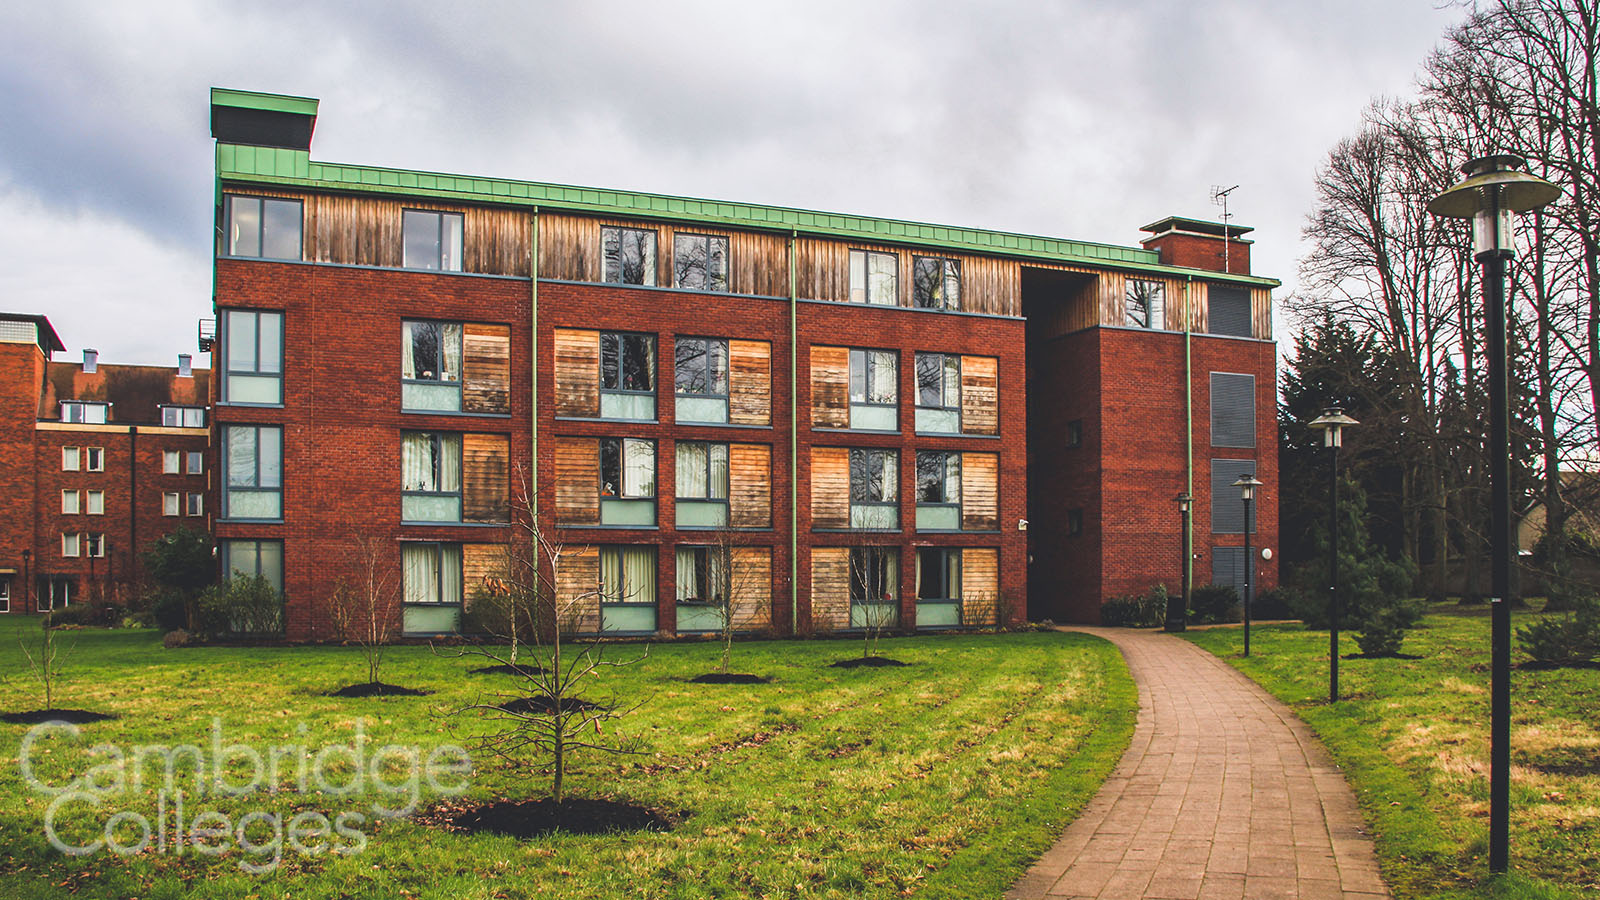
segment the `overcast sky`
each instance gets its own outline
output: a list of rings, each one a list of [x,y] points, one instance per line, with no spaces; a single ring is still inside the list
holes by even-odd
[[[311,153],[314,159],[648,191],[1136,244],[1140,226],[1170,214],[1216,218],[1210,187],[1233,185],[1234,223],[1255,227],[1254,270],[1292,286],[1315,170],[1375,95],[1409,95],[1421,62],[1463,11],[1427,0],[1085,0],[970,3],[902,2],[443,3],[439,2],[81,3],[4,3],[0,32],[0,310],[48,314],[73,357],[94,346],[107,362],[167,363],[195,348],[195,320],[210,315],[213,146],[208,131],[208,89],[213,85],[318,97],[322,102]]]

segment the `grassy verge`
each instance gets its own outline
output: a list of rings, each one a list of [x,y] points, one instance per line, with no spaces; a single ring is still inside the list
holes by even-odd
[[[1298,625],[1257,626],[1252,632],[1252,657],[1241,659],[1238,628],[1191,632],[1186,637],[1231,663],[1290,706],[1314,729],[1345,772],[1375,833],[1382,871],[1399,898],[1590,898],[1600,891],[1600,670],[1517,671],[1513,672],[1511,874],[1492,878],[1487,871],[1487,796],[1490,638],[1487,613],[1440,605],[1406,640],[1404,651],[1421,659],[1340,660],[1342,703],[1327,704],[1327,632],[1311,632]],[[1345,641],[1343,653],[1357,653],[1354,641]],[[1519,626],[1533,615],[1518,613]]]
[[[343,648],[163,649],[153,632],[76,631],[69,638],[68,681],[58,705],[118,714],[117,720],[85,725],[78,740],[59,734],[32,744],[28,755],[38,781],[58,788],[85,774],[106,790],[99,805],[73,800],[58,807],[57,830],[68,843],[87,846],[121,810],[172,824],[172,797],[161,797],[162,760],[117,763],[112,746],[131,759],[137,746],[198,745],[211,766],[213,717],[221,722],[223,747],[289,747],[273,789],[229,797],[195,781],[186,757],[177,765],[189,825],[200,811],[216,810],[234,824],[260,811],[245,833],[257,851],[236,845],[214,858],[153,846],[137,854],[62,855],[45,841],[43,821],[54,798],[30,786],[19,766],[27,725],[0,727],[0,896],[245,897],[786,897],[998,897],[1092,796],[1130,739],[1137,695],[1120,657],[1109,644],[1086,636],[1048,633],[891,639],[882,646],[906,668],[841,670],[826,663],[860,653],[853,642],[761,642],[736,647],[735,668],[774,677],[769,685],[698,685],[686,679],[712,669],[718,648],[707,644],[657,645],[639,665],[602,671],[595,692],[642,707],[615,727],[643,741],[642,756],[581,756],[567,782],[573,795],[625,799],[683,815],[671,832],[514,839],[444,832],[405,818],[365,818],[361,853],[301,855],[276,831],[301,813],[369,812],[372,803],[399,807],[411,794],[404,754],[384,757],[376,771],[393,791],[371,780],[371,761],[380,745],[418,748],[420,759],[444,744],[470,745],[486,723],[451,711],[510,687],[513,678],[462,674],[482,661],[439,657],[420,647],[391,650],[383,680],[436,692],[419,698],[335,699],[323,693],[365,677],[358,652]],[[549,780],[475,753],[464,793],[449,802],[544,796]],[[293,765],[322,754],[335,788],[367,776],[363,789],[344,795],[300,787]],[[15,664],[0,690],[0,711],[19,711],[41,703]],[[0,620],[0,657],[17,656],[17,637],[37,635],[36,618]],[[242,754],[225,759],[225,780],[248,783],[254,771]],[[138,841],[138,821],[128,816],[113,833],[126,844]],[[349,763],[360,730],[367,748],[362,770]],[[442,798],[422,783],[415,792],[423,809]]]

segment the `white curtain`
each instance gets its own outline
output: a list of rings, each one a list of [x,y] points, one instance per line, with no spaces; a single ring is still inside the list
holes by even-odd
[[[403,327],[402,352],[402,378],[414,381],[417,377],[415,361],[415,343],[420,323],[404,322]]]
[[[602,602],[621,602],[623,598],[622,551],[618,549],[602,549],[599,555]]]
[[[946,466],[945,501],[951,503],[961,503],[961,453],[946,453]]]
[[[886,351],[872,351],[871,384],[869,390],[868,401],[876,403],[894,403],[897,395],[896,358],[894,353]]]
[[[443,370],[441,374],[441,380],[449,382],[461,381],[461,366],[463,335],[463,326],[459,324],[444,324],[442,328],[443,360]]]
[[[431,435],[424,433],[405,433],[402,438],[403,489],[409,491],[432,491],[437,489],[434,482],[432,461]]]
[[[656,600],[655,577],[656,573],[654,556],[650,549],[643,548],[624,548],[621,554],[624,595],[623,602],[652,603]]]
[[[439,544],[440,595],[444,603],[461,603],[463,599],[462,570],[462,547],[456,544]]]
[[[436,565],[436,545],[420,545],[402,544],[402,560],[404,575],[404,598],[406,603],[433,603],[438,601],[439,595],[438,571]]]
[[[961,389],[960,356],[948,355],[944,357],[944,374],[943,407],[948,408],[959,408],[961,404]]]
[[[646,498],[655,496],[655,444],[651,441],[627,439],[623,441],[623,496]]]
[[[724,444],[714,444],[709,446],[709,497],[713,499],[727,499],[728,495],[729,475],[728,446]]]
[[[676,496],[680,498],[695,499],[707,497],[707,444],[695,442],[679,442],[676,446]]]
[[[679,548],[676,552],[676,597],[679,602],[706,599],[699,583],[695,549],[690,548]]]
[[[439,485],[438,490],[445,492],[459,492],[461,488],[461,435],[440,435],[438,443],[439,449]]]
[[[897,498],[898,475],[897,468],[898,457],[894,451],[881,451],[882,466],[881,495],[879,499],[884,502],[894,502]]]

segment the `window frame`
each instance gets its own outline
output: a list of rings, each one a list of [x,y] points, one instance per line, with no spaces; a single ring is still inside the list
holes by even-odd
[[[162,404],[160,408],[163,427],[194,428],[205,428],[205,407],[181,405],[170,405]],[[198,424],[185,424],[184,419],[190,418],[189,413],[193,413],[198,420]]]
[[[162,496],[163,508],[162,516],[167,517],[176,517],[181,515],[182,509],[182,505],[181,492],[163,492]]]
[[[248,521],[281,522],[283,518],[283,488],[285,461],[282,426],[230,423],[222,427],[222,458],[224,462],[224,469],[219,479],[222,495],[221,519],[228,521]],[[255,469],[253,484],[233,484],[232,443],[234,432],[247,429],[255,432]],[[272,517],[242,517],[233,515],[231,497],[236,494],[262,495],[271,494],[277,496],[278,514]],[[276,433],[278,470],[276,484],[264,486],[261,447],[261,435],[266,432]]]
[[[81,558],[82,548],[81,544],[82,536],[80,532],[62,532],[61,537],[61,558],[72,559]]]
[[[105,472],[105,447],[84,447],[84,472]]]
[[[850,628],[856,631],[869,625],[856,625],[858,609],[878,608],[883,618],[877,627],[891,627],[898,623],[900,604],[900,547],[871,545],[849,548],[847,572],[850,612]],[[870,589],[880,583],[883,589],[877,599],[872,599]],[[872,621],[867,615],[862,615],[863,623]],[[889,608],[885,616],[881,611],[883,607]]]
[[[105,515],[105,491],[100,489],[88,489],[84,490],[83,509],[84,515]]]
[[[873,531],[899,531],[899,503],[898,492],[899,470],[899,448],[849,448],[849,491],[850,522],[852,530]],[[867,518],[869,510],[887,510],[891,512],[889,525],[856,526],[857,509],[863,510],[862,518]],[[875,477],[880,489],[878,497],[873,500],[871,488]],[[858,495],[866,495],[865,499],[858,499]],[[871,513],[874,519],[877,513]]]
[[[657,285],[659,261],[659,234],[657,229],[617,225],[602,225],[601,230],[601,245],[600,252],[601,272],[600,283],[655,287]],[[647,258],[640,260],[640,281],[627,281],[627,268],[622,238],[625,233],[630,233],[649,236]],[[617,236],[616,278],[611,277],[612,258],[607,249],[608,239],[612,234]]]
[[[730,393],[731,365],[729,355],[729,339],[725,338],[690,336],[674,336],[674,393],[677,398],[716,399],[728,400]],[[695,343],[703,344],[703,371],[708,389],[702,392],[683,390],[679,385],[678,373],[682,370],[682,360],[679,354],[680,349]],[[713,346],[721,346],[721,377],[723,389],[720,393],[716,392],[716,356],[712,351]]]
[[[284,541],[280,539],[225,539],[219,542],[220,563],[225,568],[221,575],[224,580],[231,578],[235,572],[248,576],[256,576],[265,577],[277,590],[280,596],[283,592],[282,583],[284,576]],[[252,572],[228,565],[235,545],[254,545],[254,565]],[[274,578],[263,565],[263,549],[265,545],[277,545],[278,568]]]
[[[62,446],[62,472],[77,472],[82,470],[82,449],[77,446]]]
[[[961,262],[958,258],[924,255],[913,255],[912,266],[912,308],[947,310],[961,310],[962,289]],[[923,288],[925,279],[921,272],[924,262],[938,264],[937,297],[930,295],[926,298],[938,302],[922,302],[924,298]],[[952,282],[954,286],[953,298],[951,290]]]
[[[848,302],[868,305],[899,306],[899,284],[898,252],[850,248],[847,256],[848,276]],[[887,257],[891,262],[891,276],[887,299],[878,299],[878,292],[873,290],[873,259]],[[860,260],[859,272],[861,276],[861,286],[857,287],[858,260]],[[856,299],[859,291],[860,299]]]
[[[402,336],[400,378],[402,389],[401,411],[436,413],[458,413],[462,411],[463,401],[465,353],[465,322],[453,320],[406,318],[401,320]],[[433,326],[436,330],[433,350],[439,363],[438,377],[421,377],[416,374],[415,353],[415,339],[411,328],[418,325]],[[454,387],[454,408],[432,408],[407,405],[405,386],[412,385],[431,388]],[[445,367],[450,358],[447,352],[448,333],[452,326],[455,330],[455,359],[457,368],[454,379],[446,377]],[[408,377],[405,370],[406,347],[412,345],[413,375]]]
[[[675,288],[706,293],[731,293],[731,243],[728,236],[693,232],[674,232],[673,237],[673,284]],[[705,283],[699,286],[687,285],[683,281],[684,270],[679,252],[680,242],[685,241],[694,242],[703,242],[704,250],[700,265]],[[713,245],[719,241],[721,245],[722,270],[720,287],[714,286],[711,262]]]
[[[190,517],[202,517],[205,515],[204,508],[204,493],[200,492],[187,492],[185,498],[185,516]]]
[[[461,569],[465,560],[461,543],[448,541],[407,541],[400,542],[402,575],[401,582],[401,607],[420,607],[435,609],[451,607],[460,608],[464,605],[465,594],[464,573]],[[410,600],[412,593],[405,580],[405,555],[408,550],[424,550],[432,552],[434,566],[433,571],[437,573],[437,600]],[[454,562],[458,569],[457,584],[462,588],[463,596],[452,599],[444,597],[447,581],[444,575],[445,548],[455,548]]]
[[[219,404],[233,406],[282,407],[284,395],[283,386],[287,329],[287,316],[282,310],[246,309],[228,308],[221,311],[220,333],[222,352],[222,397]],[[234,327],[232,322],[234,316],[254,316],[253,369],[233,368]],[[277,399],[273,401],[250,401],[233,399],[231,382],[234,377],[274,380],[277,386]],[[277,338],[276,369],[263,368],[261,326],[263,319],[269,317],[276,320]]]
[[[412,271],[451,273],[462,273],[465,238],[464,213],[446,210],[403,207],[402,212],[401,244],[402,254],[401,268]],[[413,262],[407,237],[407,226],[418,217],[431,217],[433,221],[433,252],[429,259]],[[450,218],[456,222],[456,229],[447,235],[445,224]],[[446,243],[451,243],[452,254],[447,253]]]
[[[82,545],[85,558],[94,559],[103,559],[106,555],[106,544],[104,532],[84,532],[81,536]]]
[[[65,400],[59,402],[59,422],[71,424],[107,424],[110,420],[110,404],[105,402],[73,400]],[[97,414],[90,416],[91,411]]]
[[[401,487],[402,509],[406,498],[455,500],[455,518],[419,519],[402,515],[402,523],[450,524],[462,522],[465,484],[465,464],[462,434],[457,432],[405,430],[401,432]],[[408,485],[405,479],[409,466],[406,460],[407,449],[412,446],[410,439],[419,436],[427,439],[430,470],[429,478],[435,486],[432,490]],[[453,474],[456,488],[451,490],[441,487],[447,480],[445,444],[454,441],[456,470]]]
[[[658,421],[656,402],[660,376],[659,342],[657,334],[649,332],[621,331],[600,331],[599,347],[598,380],[601,408],[600,418],[612,421],[630,421],[653,422]],[[646,360],[650,383],[649,389],[641,389],[621,387],[625,382],[631,356],[628,352],[630,339],[644,339],[647,347]],[[649,418],[611,416],[605,415],[606,395],[625,397],[651,397],[651,414]],[[607,387],[608,342],[614,342],[616,367],[614,380],[618,387]]]
[[[728,503],[728,495],[731,490],[731,474],[729,460],[729,444],[725,442],[709,441],[677,441],[674,448],[675,464],[674,492],[676,500],[683,500]],[[705,466],[704,477],[706,488],[706,495],[683,494],[684,479],[677,475],[683,468],[677,464],[679,447],[705,447]],[[722,497],[711,496],[717,485],[713,473],[715,469],[712,451],[721,448],[723,459],[723,479],[721,483]]]
[[[659,460],[657,456],[658,441],[650,438],[616,437],[600,437],[600,460],[598,485],[600,500],[657,500],[659,492]],[[627,494],[627,446],[635,444],[649,446],[652,460],[649,494]],[[615,458],[617,466],[617,490],[613,493],[607,493],[607,444],[616,444]]]
[[[1172,330],[1168,328],[1165,290],[1166,282],[1156,279],[1134,278],[1130,277],[1125,280],[1124,301],[1124,326],[1146,330],[1159,331]],[[1147,293],[1141,295],[1144,313],[1142,321],[1134,315],[1134,305],[1136,294],[1136,286],[1155,289],[1153,294]],[[1159,316],[1159,323],[1153,321]]]
[[[239,259],[256,259],[300,262],[304,260],[304,203],[299,199],[246,194],[224,193],[224,200],[221,256]],[[295,251],[293,256],[270,256],[266,254],[267,244],[267,222],[266,207],[269,203],[296,207],[294,218],[298,225],[294,241]],[[237,240],[233,235],[234,221],[234,208],[240,200],[254,201],[256,205],[256,226],[255,245],[258,251],[253,254],[236,252]]]
[[[185,451],[185,475],[204,475],[204,455],[203,451]]]
[[[182,475],[184,451],[176,450],[163,450],[162,475]]]
[[[81,492],[77,489],[61,489],[61,515],[80,515],[82,510],[81,499]]]

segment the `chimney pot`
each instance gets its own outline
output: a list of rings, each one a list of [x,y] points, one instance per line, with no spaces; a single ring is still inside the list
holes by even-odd
[[[178,377],[188,378],[192,376],[192,356],[189,354],[178,354]]]
[[[98,351],[94,349],[84,349],[82,371],[86,374],[90,374],[95,373],[97,369]]]

